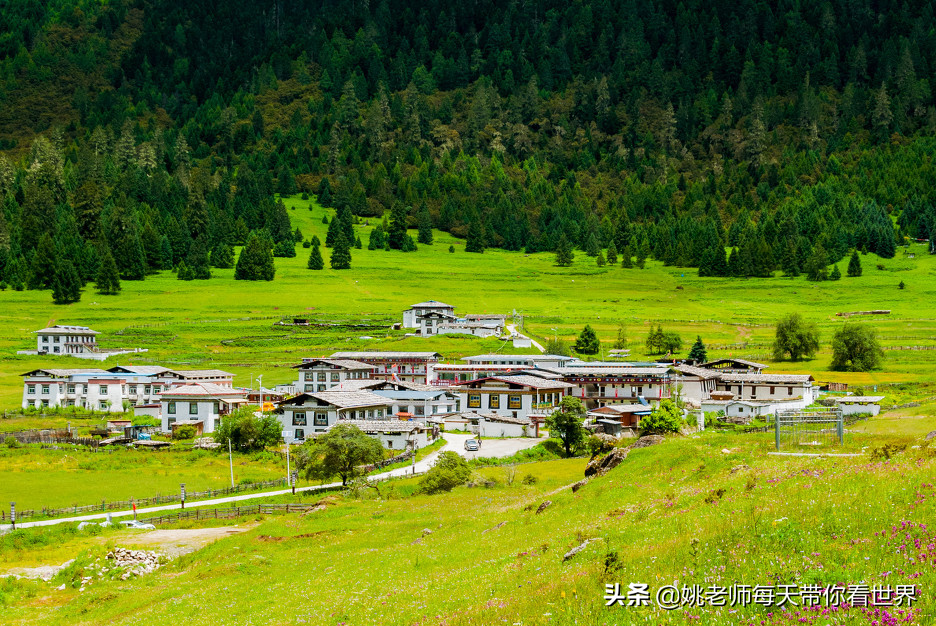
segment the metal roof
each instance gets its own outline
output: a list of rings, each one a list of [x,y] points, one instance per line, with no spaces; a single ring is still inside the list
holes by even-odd
[[[89,368],[85,369],[37,369],[23,374],[20,376],[32,376],[40,373],[55,377],[84,376],[98,376],[111,374],[111,372],[102,369]]]
[[[195,382],[197,383],[188,384],[170,388],[161,394],[161,399],[180,397],[237,397],[246,400],[246,394],[242,391],[208,382]]]
[[[424,359],[439,358],[443,355],[437,352],[414,352],[392,351],[366,351],[360,352],[340,351],[331,354],[329,358],[342,359],[378,359],[411,358]]]
[[[736,382],[743,383],[747,382],[756,383],[799,383],[808,382],[814,380],[811,375],[779,374],[739,374],[723,373],[720,378],[724,382]]]
[[[96,335],[101,333],[90,329],[90,328],[82,326],[60,325],[56,325],[35,331],[33,331],[34,333],[55,334],[89,334]]]
[[[374,370],[376,366],[352,359],[340,359],[322,358],[320,359],[308,359],[297,365],[292,366],[292,368],[305,369],[313,367],[316,364],[323,363],[332,367],[342,369],[361,369]]]

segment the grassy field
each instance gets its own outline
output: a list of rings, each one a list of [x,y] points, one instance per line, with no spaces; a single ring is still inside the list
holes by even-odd
[[[215,270],[211,281],[179,281],[169,271],[140,282],[125,282],[120,296],[102,296],[87,288],[81,302],[66,306],[52,305],[50,292],[0,291],[0,408],[16,408],[22,398],[22,373],[41,366],[90,367],[98,364],[66,358],[18,356],[14,352],[35,347],[32,331],[53,323],[85,324],[103,332],[99,339],[103,347],[143,347],[149,353],[111,358],[106,365],[157,363],[181,368],[220,367],[235,372],[238,386],[263,373],[265,386],[293,380],[289,367],[304,356],[328,354],[336,350],[438,350],[449,358],[489,351],[514,351],[497,340],[466,337],[407,338],[389,327],[411,303],[431,299],[449,302],[461,313],[522,313],[527,331],[540,338],[555,335],[571,341],[586,322],[595,326],[605,349],[611,346],[619,324],[625,324],[635,358],[643,358],[643,342],[652,323],[681,333],[686,352],[697,334],[711,347],[709,355],[746,357],[768,362],[774,321],[782,315],[796,310],[820,326],[824,349],[814,361],[769,363],[773,371],[812,372],[817,378],[864,385],[935,380],[936,350],[896,350],[901,347],[936,348],[936,312],[927,305],[936,294],[936,258],[927,254],[925,245],[913,245],[888,261],[863,255],[864,276],[814,284],[803,279],[699,279],[693,269],[665,267],[651,260],[645,270],[596,266],[594,260],[577,251],[572,268],[556,268],[553,255],[489,250],[480,255],[464,253],[464,241],[436,231],[434,244],[409,253],[366,250],[368,235],[376,220],[355,227],[366,248],[353,251],[352,271],[305,270],[308,250],[298,246],[296,259],[276,259],[277,277],[272,283],[233,281],[233,270]],[[886,365],[880,371],[858,374],[828,372],[830,337],[843,322],[836,312],[889,308],[891,315],[850,318],[858,323],[875,325],[888,349]],[[292,221],[308,239],[315,233],[324,241],[323,215],[334,212],[294,197],[286,199]],[[274,325],[281,317],[305,316],[322,325],[303,328]],[[896,288],[901,279],[908,288]]]
[[[919,584],[924,592],[907,624],[931,624],[936,618],[932,593],[936,572],[932,549],[936,495],[932,483],[936,452],[913,436],[867,436],[869,449],[888,443],[909,446],[887,461],[871,461],[868,453],[856,458],[797,458],[769,456],[770,436],[707,433],[633,451],[619,467],[574,493],[566,487],[581,477],[585,460],[560,460],[518,466],[515,483],[508,485],[503,467],[477,470],[499,482],[494,488],[461,488],[441,496],[408,495],[413,489],[401,480],[388,500],[339,498],[334,506],[312,514],[270,517],[248,533],[220,541],[143,579],[58,591],[26,583],[8,588],[4,621],[15,624],[175,623],[446,624],[792,624],[889,624],[856,608],[837,611],[833,622],[795,606],[782,610],[762,608],[697,607],[668,612],[654,608],[604,607],[606,583],[647,583],[653,593],[662,585],[799,584]],[[564,561],[564,553],[590,539],[581,553]],[[535,485],[520,484],[526,472],[539,478]],[[539,514],[536,509],[547,500],[552,503]]]

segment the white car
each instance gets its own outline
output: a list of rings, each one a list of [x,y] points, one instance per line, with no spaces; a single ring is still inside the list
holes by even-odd
[[[136,520],[129,520],[125,521],[120,522],[125,528],[132,529],[151,530],[155,530],[155,526],[152,524],[147,524],[140,522]]]

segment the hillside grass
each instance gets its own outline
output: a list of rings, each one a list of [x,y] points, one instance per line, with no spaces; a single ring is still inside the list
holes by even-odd
[[[582,476],[584,458],[525,464],[520,471],[538,476],[536,485],[505,484],[503,467],[478,470],[500,481],[492,488],[461,488],[441,496],[409,495],[402,480],[390,500],[344,498],[322,512],[266,518],[255,530],[216,543],[143,579],[94,585],[81,594],[74,589],[10,592],[4,620],[14,624],[133,623],[145,614],[147,623],[235,623],[396,624],[688,624],[750,624],[827,623],[800,612],[750,607],[743,609],[706,607],[672,611],[604,606],[605,583],[644,582],[654,591],[661,585],[801,584],[921,584],[923,594],[907,624],[930,624],[936,617],[932,594],[936,565],[925,546],[936,539],[927,524],[934,520],[936,450],[909,436],[874,437],[870,443],[912,445],[888,461],[871,461],[867,455],[856,458],[794,458],[769,456],[770,436],[709,433],[632,451],[620,466],[574,493],[567,487]],[[872,619],[855,609],[837,612],[835,624],[873,624]],[[584,551],[564,562],[564,553],[590,539]],[[548,499],[552,504],[539,514],[535,510]]]
[[[103,366],[156,363],[179,368],[220,367],[235,373],[235,384],[247,386],[262,373],[265,386],[291,382],[295,373],[288,368],[305,356],[329,354],[337,350],[436,350],[449,359],[484,352],[526,352],[499,340],[457,336],[414,338],[389,328],[412,303],[432,299],[448,302],[460,313],[522,313],[526,330],[542,341],[554,335],[571,342],[586,322],[596,328],[604,350],[611,348],[619,324],[626,325],[633,360],[646,358],[643,344],[650,327],[658,323],[682,334],[686,354],[697,334],[711,347],[709,357],[736,356],[769,363],[771,371],[813,373],[817,379],[880,387],[889,383],[933,381],[936,350],[894,350],[899,346],[936,348],[936,315],[926,305],[936,294],[936,257],[926,254],[926,245],[914,244],[889,261],[862,255],[863,277],[811,284],[803,278],[739,279],[698,278],[692,268],[665,267],[651,260],[645,269],[598,268],[594,260],[577,250],[572,267],[558,268],[551,253],[527,254],[488,249],[482,254],[464,253],[464,241],[436,230],[434,243],[411,253],[366,250],[369,233],[378,220],[354,226],[365,248],[353,251],[352,271],[305,270],[309,250],[297,245],[295,259],[276,259],[277,275],[273,282],[233,281],[233,270],[214,270],[211,281],[180,281],[167,271],[138,282],[124,281],[120,296],[99,296],[90,284],[78,304],[54,306],[48,291],[0,291],[0,408],[13,409],[22,402],[22,373],[41,367],[98,367],[99,363],[71,358],[16,355],[16,350],[35,349],[34,330],[56,323],[85,324],[103,332],[98,341],[105,347],[148,348],[148,353],[110,358]],[[868,373],[829,372],[831,335],[844,322],[837,312],[890,308],[891,315],[852,317],[853,322],[875,326],[888,353],[883,369]],[[819,324],[823,347],[815,359],[799,362],[771,362],[770,348],[775,320],[794,311]],[[308,239],[314,234],[324,241],[327,226],[320,220],[335,213],[297,196],[285,199],[293,225]],[[296,316],[332,326],[274,326],[278,318]],[[896,288],[902,279],[908,288]]]

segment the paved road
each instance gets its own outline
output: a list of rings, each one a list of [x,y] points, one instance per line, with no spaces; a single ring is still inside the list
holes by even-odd
[[[531,339],[530,340],[533,346],[537,348],[541,353],[545,353],[546,351],[545,347],[533,339],[522,334],[518,332],[516,325],[511,324],[506,326],[507,331],[511,334],[521,338]]]
[[[509,456],[522,449],[532,447],[543,440],[524,438],[499,440],[483,440],[480,452],[465,452],[463,443],[473,436],[466,434],[444,433],[446,445],[415,463],[415,473],[419,474],[428,470],[442,451],[454,451],[467,458]],[[186,504],[186,508],[206,507],[289,494],[292,490],[284,489],[199,501]],[[63,523],[102,520],[107,518],[108,512],[88,515],[18,523],[17,528],[55,525]],[[369,476],[369,480],[376,481],[406,476],[414,474],[414,466],[408,466]],[[164,505],[137,509],[137,516],[141,518],[167,511],[180,510],[181,504]],[[312,492],[331,487],[341,486],[340,482],[295,488],[297,492]],[[130,510],[109,512],[110,517],[116,520],[120,518],[131,518],[134,512]],[[10,530],[11,524],[0,525],[0,533]]]

